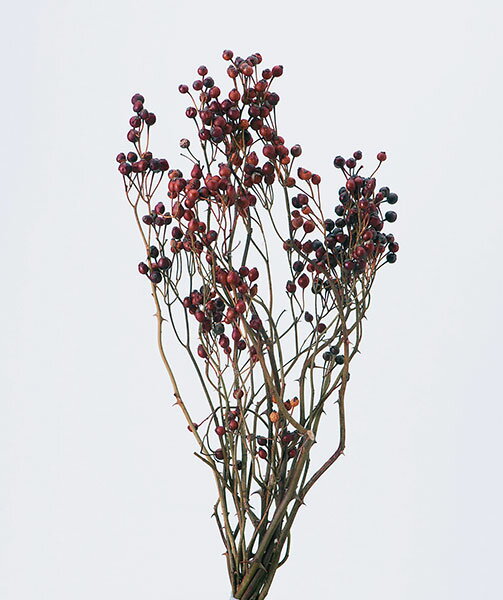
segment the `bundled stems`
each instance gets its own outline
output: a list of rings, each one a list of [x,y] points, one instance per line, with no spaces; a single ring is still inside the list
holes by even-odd
[[[284,71],[280,65],[258,72],[263,58],[257,53],[243,59],[226,50],[223,55],[233,86],[225,98],[203,65],[191,87],[182,84],[178,90],[192,101],[185,114],[194,124],[202,152],[200,161],[186,137],[179,143],[191,163],[187,175],[150,151],[150,129],[157,117],[146,109],[144,96],[135,93],[128,137],[135,150],[116,156],[124,185],[146,253],[137,270],[149,280],[156,313],[158,348],[178,405],[196,442],[196,456],[212,470],[218,493],[213,513],[224,547],[233,596],[239,600],[262,600],[267,597],[277,569],[287,561],[291,547],[291,528],[309,490],[344,452],[346,441],[345,397],[350,374],[350,363],[359,351],[373,281],[382,265],[395,263],[398,246],[392,234],[382,232],[386,223],[396,221],[396,212],[382,210],[399,198],[385,186],[377,191],[375,178],[361,176],[361,151],[356,151],[348,160],[338,155],[333,162],[345,179],[336,207],[322,206],[319,175],[296,163],[303,152],[299,144],[288,148],[278,131],[277,108],[280,98],[271,88]],[[311,454],[322,418],[336,420],[340,439],[333,453],[312,472]],[[171,361],[173,348],[165,349],[166,332],[170,340],[177,340],[197,377],[193,379],[184,368],[178,384]],[[203,393],[186,404],[182,392],[197,383]],[[384,152],[378,153],[378,167],[387,158]],[[337,218],[327,218],[324,211],[332,208]],[[333,413],[329,400],[333,398],[337,408]],[[278,188],[283,200],[274,202]]]

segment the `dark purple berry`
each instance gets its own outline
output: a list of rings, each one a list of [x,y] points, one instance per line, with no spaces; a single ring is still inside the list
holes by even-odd
[[[397,219],[397,213],[394,211],[387,211],[385,214],[385,220],[391,223],[395,222]]]
[[[161,273],[157,270],[153,270],[151,274],[150,275],[150,280],[155,284],[157,284],[161,282],[162,281],[162,277]]]
[[[149,126],[151,126],[155,124],[156,120],[156,115],[153,113],[148,113],[147,117],[145,119],[146,124]]]
[[[118,169],[121,174],[125,176],[129,175],[131,173],[132,169],[131,165],[126,162],[122,162],[119,166]]]
[[[142,111],[143,109],[143,102],[139,100],[137,100],[133,105],[133,111],[138,113]]]
[[[171,265],[172,264],[170,259],[167,257],[162,257],[157,261],[160,269],[164,270],[169,268]]]
[[[138,101],[143,103],[145,101],[144,96],[138,93],[135,93],[131,99],[131,103],[134,104]]]
[[[136,130],[132,129],[128,132],[127,137],[128,141],[132,142],[133,143],[137,142],[139,138],[139,134]]]
[[[143,262],[140,262],[138,265],[138,270],[141,274],[145,275],[148,273],[149,269],[148,265]]]

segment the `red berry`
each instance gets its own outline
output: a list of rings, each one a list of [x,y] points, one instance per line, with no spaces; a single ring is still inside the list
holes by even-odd
[[[215,428],[215,431],[218,436],[221,437],[225,435],[225,427],[224,427],[220,425]]]
[[[387,157],[385,152],[383,151],[382,151],[377,154],[377,160],[381,162],[385,161]]]
[[[230,430],[233,431],[237,430],[239,425],[238,426],[238,422],[234,419],[233,419],[229,421],[228,425]]]
[[[267,457],[267,452],[264,448],[260,448],[258,452],[258,456],[263,459],[266,459]]]
[[[309,278],[305,273],[301,275],[297,281],[298,284],[301,288],[305,289],[309,284]]]
[[[262,150],[264,155],[265,156],[270,159],[275,159],[276,155],[276,150],[274,146],[272,145],[265,145]]]
[[[353,192],[356,190],[356,184],[355,179],[351,178],[349,179],[348,179],[346,183],[346,187],[348,191]]]
[[[257,278],[258,280],[259,274],[258,269],[254,267],[249,272],[249,276],[248,274],[249,279],[251,282],[256,280]]]

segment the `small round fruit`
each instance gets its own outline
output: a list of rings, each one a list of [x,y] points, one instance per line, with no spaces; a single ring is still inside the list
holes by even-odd
[[[162,277],[161,273],[157,270],[154,270],[150,275],[150,280],[155,284],[157,284],[161,282],[162,281]]]

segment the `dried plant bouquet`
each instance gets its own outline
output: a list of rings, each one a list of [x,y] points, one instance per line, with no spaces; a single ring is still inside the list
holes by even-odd
[[[273,88],[284,67],[261,68],[262,56],[256,53],[243,60],[228,49],[223,54],[232,88],[224,95],[203,65],[191,87],[180,84],[179,91],[191,101],[185,113],[194,126],[199,148],[196,152],[188,139],[181,140],[182,153],[189,162],[188,169],[171,168],[165,158],[156,158],[150,149],[150,133],[157,117],[146,109],[144,96],[135,94],[127,139],[135,149],[117,156],[127,198],[133,212],[146,253],[138,268],[149,284],[156,310],[158,347],[178,405],[183,412],[197,449],[196,454],[212,471],[218,492],[213,514],[222,540],[233,597],[240,600],[263,600],[267,596],[276,572],[289,556],[292,524],[309,490],[343,453],[346,439],[345,404],[351,361],[358,352],[374,279],[381,266],[395,262],[399,244],[383,228],[397,219],[390,207],[399,197],[387,187],[376,188],[375,173],[387,156],[379,151],[374,172],[363,175],[360,150],[347,159],[337,156],[333,162],[345,184],[340,189],[328,187],[329,200],[321,204],[321,176],[298,164],[302,153],[301,145],[288,146],[278,130],[277,108],[280,98]],[[312,469],[310,456],[323,417],[329,419],[336,441],[331,455]],[[194,372],[174,373],[170,360],[177,340]],[[186,403],[181,392],[187,379],[201,390]]]

